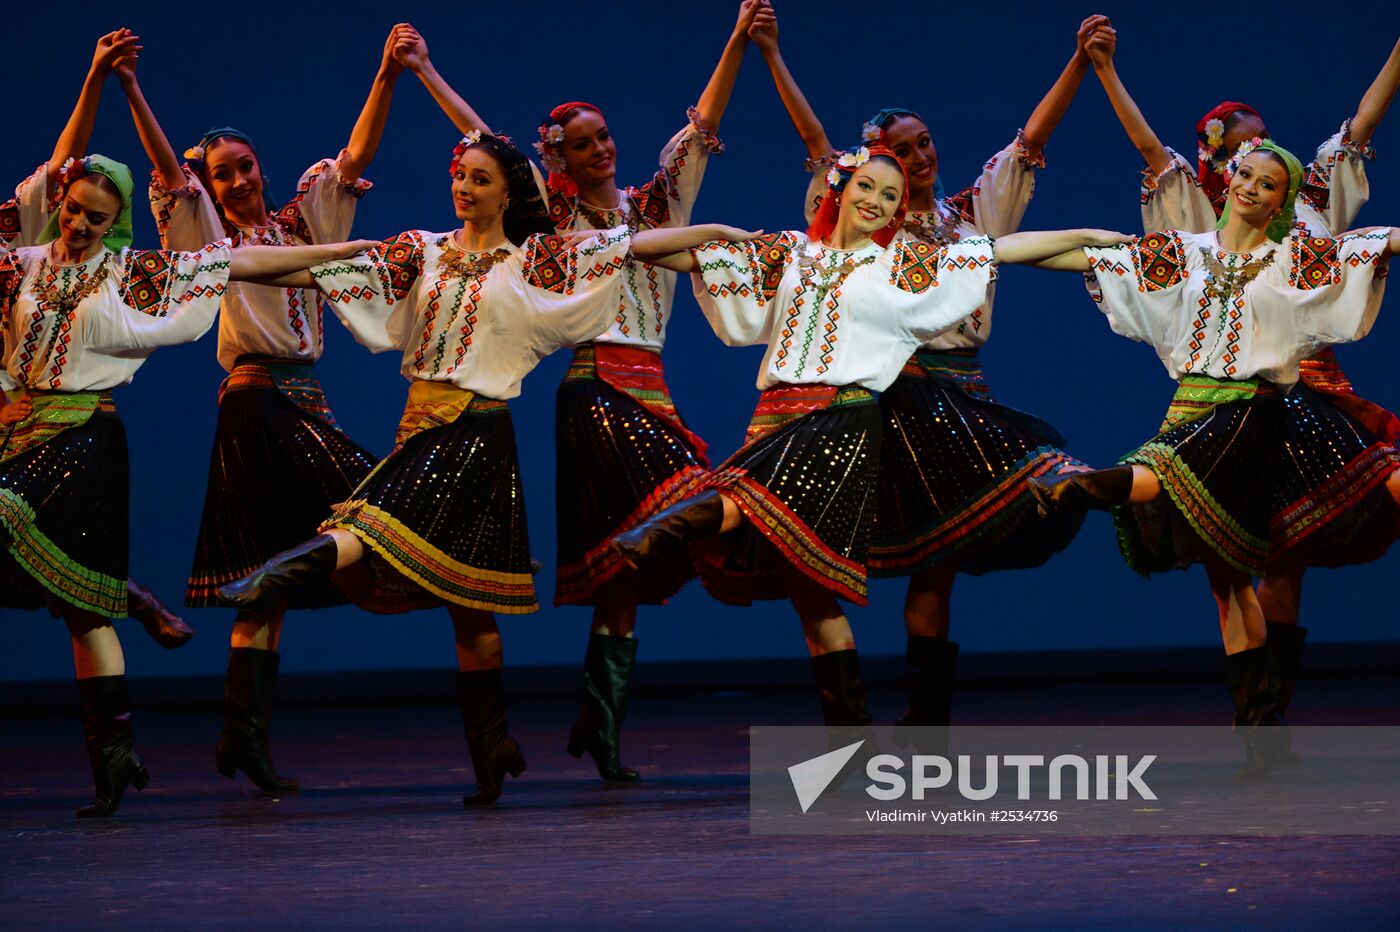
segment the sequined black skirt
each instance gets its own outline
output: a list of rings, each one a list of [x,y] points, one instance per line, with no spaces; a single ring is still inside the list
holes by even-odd
[[[882,435],[879,410],[871,393],[858,387],[840,389],[820,408],[792,417],[785,413],[785,394],[827,386],[787,386],[763,392],[750,429],[755,436],[701,484],[706,488],[717,488],[736,503],[748,520],[738,529],[692,547],[701,580],[712,595],[727,604],[746,605],[755,600],[788,598],[791,575],[797,572],[835,596],[863,606],[867,597],[865,561],[875,513],[875,490]]]
[[[1165,427],[1157,436],[1122,459],[1123,463],[1147,466],[1160,480],[1164,494],[1151,504],[1126,506],[1114,510],[1120,548],[1129,565],[1142,574],[1191,565],[1213,555],[1236,569],[1257,577],[1265,572],[1271,500],[1267,481],[1261,481],[1271,466],[1283,426],[1283,396],[1265,384],[1253,398],[1212,404],[1190,419]],[[1178,400],[1190,389],[1184,379]]]
[[[5,549],[0,557],[0,606],[34,610],[55,599],[104,617],[121,617],[127,614],[129,475],[127,441],[124,427],[117,414],[98,410],[83,424],[66,429],[42,445],[0,464],[0,535]]]
[[[257,377],[267,366],[245,365],[241,359],[221,396],[200,529],[184,604],[194,607],[220,606],[216,588],[247,575],[272,556],[310,538],[336,503],[342,502],[374,466],[376,459],[337,428],[323,404],[307,404],[304,396],[296,397],[288,384]],[[347,599],[330,583],[305,588],[290,596],[288,608],[313,608],[344,604]],[[302,364],[298,381],[320,398],[313,367]],[[274,372],[295,365],[286,361],[271,361]]]
[[[388,613],[449,603],[506,614],[521,614],[537,611],[522,485],[511,416],[505,402],[479,398],[451,422],[413,434],[383,461],[322,527],[349,529],[373,552],[371,571],[382,578],[382,566],[391,567],[401,587],[396,593],[392,580],[376,579],[359,592],[354,581],[344,583],[356,603],[375,612]]]
[[[1282,570],[1313,566],[1332,567],[1367,562],[1383,555],[1400,532],[1400,510],[1384,485],[1400,467],[1400,451],[1339,405],[1335,396],[1300,384],[1285,398],[1282,442],[1270,466],[1270,570]]]
[[[1083,521],[1083,511],[1065,510],[1040,518],[1026,480],[1082,464],[1061,449],[1064,439],[1048,422],[992,401],[974,353],[919,352],[878,400],[884,425],[874,538],[869,551],[869,574],[879,577],[910,576],[945,560],[954,560],[959,571],[972,574],[1038,566],[1069,545]]]
[[[595,376],[571,375],[560,384],[556,398],[556,503],[559,551],[554,605],[593,605],[599,591],[625,568],[625,562],[607,545],[611,538],[683,498],[707,472],[695,448],[668,423],[627,394]],[[680,576],[652,574],[637,578],[639,603],[656,605],[675,593],[692,574],[684,572]]]

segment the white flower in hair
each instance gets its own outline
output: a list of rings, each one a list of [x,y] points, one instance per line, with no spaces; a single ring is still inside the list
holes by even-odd
[[[559,123],[554,123],[547,128],[545,137],[548,143],[556,146],[562,143],[564,136],[564,128]]]
[[[1209,121],[1205,124],[1205,129],[1208,145],[1212,150],[1217,149],[1223,144],[1225,129],[1223,121],[1217,118]]]
[[[862,133],[862,142],[878,142],[882,136],[882,131],[879,126],[873,123],[868,122],[863,124]]]
[[[845,152],[838,158],[837,163],[838,166],[849,171],[866,163],[870,157],[869,149],[863,146],[852,152]]]
[[[833,188],[839,187],[842,182],[842,178],[840,170],[833,166],[826,175],[826,181],[829,186]]]
[[[59,171],[59,177],[64,180],[70,175],[77,164],[78,160],[70,156],[61,165]]]
[[[469,147],[478,144],[482,137],[482,130],[478,128],[472,130],[464,135],[459,143],[465,147]]]
[[[205,150],[203,146],[199,145],[188,147],[183,153],[183,158],[189,161],[203,161],[205,157]]]
[[[1208,164],[1212,162],[1214,156],[1214,152],[1203,144],[1198,144],[1198,160],[1203,163]]]

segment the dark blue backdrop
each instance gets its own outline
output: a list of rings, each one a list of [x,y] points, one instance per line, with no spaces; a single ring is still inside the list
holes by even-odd
[[[12,184],[48,155],[74,101],[97,34],[127,24],[145,38],[142,83],[178,152],[212,125],[233,123],[256,138],[278,194],[285,197],[305,165],[342,147],[365,96],[393,15],[409,19],[426,35],[440,71],[499,129],[528,140],[540,115],[561,99],[587,99],[602,106],[619,141],[620,180],[635,184],[655,170],[655,155],[700,93],[733,23],[731,1],[408,5],[336,4],[130,5],[121,13],[18,3],[5,14],[6,140],[0,151],[0,179]],[[882,4],[848,21],[850,4],[789,2],[779,8],[785,55],[836,141],[854,142],[865,115],[886,104],[913,106],[930,119],[948,186],[963,186],[1024,121],[1072,52],[1074,30],[1090,6],[1010,0],[988,15],[978,5]],[[1194,119],[1225,96],[1246,100],[1264,112],[1277,139],[1306,156],[1350,114],[1395,40],[1399,19],[1374,5],[1320,8],[1292,0],[1268,4],[1239,31],[1233,12],[1168,17],[1160,3],[1103,6],[1120,30],[1119,70],[1166,143],[1192,153]],[[1056,422],[1081,458],[1104,464],[1152,433],[1173,388],[1150,349],[1113,336],[1074,276],[1016,268],[1001,275],[994,340],[982,357],[998,398]],[[1144,580],[1125,569],[1106,516],[1094,514],[1070,550],[1039,570],[959,580],[954,596],[954,635],[970,650],[1218,644],[1214,610],[1200,569]],[[159,353],[118,396],[132,448],[132,572],[174,602],[181,594],[199,518],[220,379],[212,333],[198,344]],[[722,128],[729,150],[711,163],[694,216],[769,229],[800,226],[803,154],[757,52],[751,49]],[[1137,158],[1091,71],[1052,143],[1024,227],[1098,226],[1137,231]],[[444,166],[457,134],[412,75],[403,75],[354,233],[373,238],[415,227],[446,229],[454,224]],[[451,665],[451,630],[442,611],[384,618],[344,609],[291,615],[283,636],[284,670],[322,670]],[[753,401],[759,349],[726,349],[714,338],[683,287],[666,356],[672,391],[690,422],[722,457],[740,441]],[[645,659],[768,657],[801,653],[799,626],[784,602],[742,610],[717,605],[694,585],[665,608],[643,609],[639,631]],[[321,378],[349,434],[376,451],[387,451],[406,390],[394,356],[371,357],[330,320]],[[563,352],[541,364],[512,406],[521,446],[534,550],[547,564],[537,581],[546,606],[554,584],[553,393],[568,358]],[[1317,639],[1352,640],[1394,636],[1393,555],[1377,564],[1310,576],[1304,611]],[[162,653],[129,622],[120,623],[133,674],[212,673],[225,665],[229,611],[188,612],[200,636],[177,654]],[[572,662],[582,653],[588,610],[549,608],[502,622],[511,664]],[[0,655],[0,680],[71,676],[64,628],[41,614],[6,613],[7,651]],[[1343,351],[1343,363],[1363,395],[1400,405],[1392,361],[1398,325],[1385,314],[1366,343]],[[876,582],[869,607],[851,612],[863,652],[902,651],[902,582]],[[1370,170],[1376,191],[1360,223],[1400,222],[1400,177],[1393,166],[1400,114],[1392,114],[1375,138],[1382,157]],[[92,148],[147,170],[118,85],[109,82]],[[154,224],[138,205],[137,245],[156,243]]]

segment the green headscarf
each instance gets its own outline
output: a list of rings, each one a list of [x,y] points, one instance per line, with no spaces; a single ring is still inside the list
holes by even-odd
[[[1294,225],[1296,200],[1303,178],[1303,167],[1300,161],[1289,151],[1269,140],[1257,138],[1241,144],[1229,164],[1228,174],[1231,178],[1245,157],[1252,152],[1262,150],[1273,152],[1282,159],[1287,169],[1289,181],[1285,200],[1277,215],[1271,220],[1266,229],[1268,239],[1279,244],[1291,231]],[[1227,197],[1216,228],[1223,229],[1228,221],[1231,210],[1231,200]]]
[[[116,219],[102,239],[103,245],[115,252],[131,244],[133,237],[131,210],[134,183],[130,170],[126,165],[98,154],[92,154],[81,160],[65,163],[60,180],[63,189],[86,174],[99,174],[107,178],[117,189],[121,198],[121,206]],[[59,217],[61,206],[53,212],[38,239],[38,243],[43,244],[59,238]]]

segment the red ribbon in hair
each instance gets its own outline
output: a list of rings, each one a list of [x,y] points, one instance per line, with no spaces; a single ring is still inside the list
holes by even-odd
[[[848,171],[837,165],[836,169],[842,174],[841,187],[835,187],[828,181],[828,189],[819,206],[807,231],[809,240],[825,243],[835,228],[839,214],[839,200],[842,192],[859,166]],[[909,194],[907,173],[903,165],[893,151],[881,144],[867,147],[870,158],[882,155],[893,161],[899,169],[904,180],[904,187],[899,207],[890,223],[873,233],[870,238],[883,248],[887,247],[898,231],[905,217]]]
[[[1244,103],[1237,101],[1223,101],[1209,111],[1198,120],[1195,127],[1198,139],[1206,134],[1206,126],[1211,120],[1220,119],[1223,124],[1232,113],[1243,112],[1253,115],[1262,121],[1262,117],[1257,110]],[[1226,186],[1226,181],[1222,173],[1216,171],[1209,160],[1202,157],[1198,150],[1198,178],[1203,186],[1214,202]],[[1218,153],[1212,150],[1211,155],[1218,157]],[[1204,144],[1200,144],[1197,149],[1204,148]],[[1223,153],[1227,157],[1232,153]]]
[[[570,101],[554,107],[549,113],[548,120],[540,124],[539,133],[542,144],[559,164],[559,168],[550,168],[547,180],[548,188],[571,198],[577,196],[578,190],[577,185],[562,168],[563,161],[561,145],[550,141],[547,134],[550,125],[560,123],[565,114],[577,109],[591,110],[602,117],[601,109],[590,103],[579,101]]]

